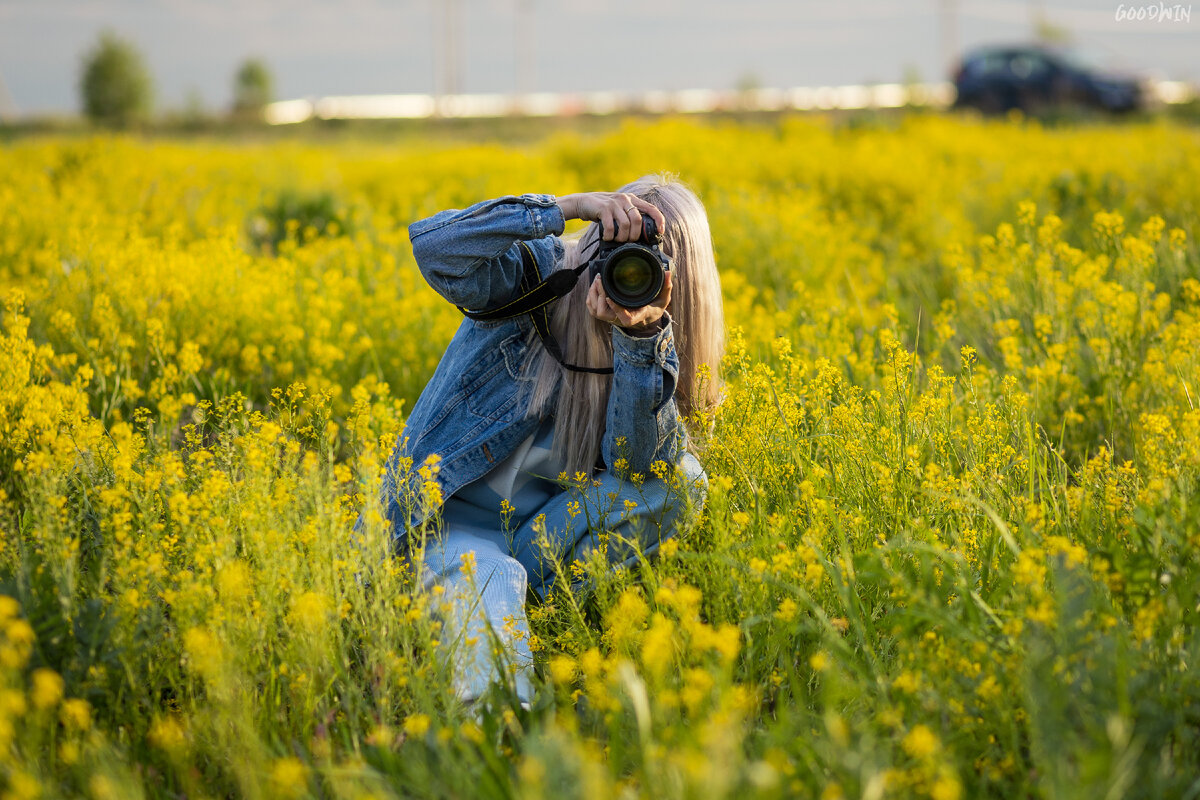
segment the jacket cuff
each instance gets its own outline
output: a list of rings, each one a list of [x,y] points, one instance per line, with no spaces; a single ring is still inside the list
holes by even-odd
[[[673,325],[669,316],[665,311],[662,317],[665,321],[659,331],[639,336],[627,331],[616,325],[612,326],[612,340],[614,356],[633,364],[666,366],[673,348]]]
[[[530,216],[530,225],[534,234],[533,238],[542,238],[550,235],[561,236],[565,229],[565,219],[561,210],[558,205],[556,196],[545,194],[525,194],[520,197]]]
[[[626,328],[622,326],[618,326],[622,332],[633,338],[643,338],[654,337],[664,329],[670,320],[665,311],[654,323],[643,328]]]

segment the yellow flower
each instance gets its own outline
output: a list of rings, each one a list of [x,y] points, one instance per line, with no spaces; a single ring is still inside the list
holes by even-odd
[[[333,611],[333,603],[330,597],[322,593],[307,591],[294,598],[289,616],[289,621],[298,628],[309,633],[313,633],[323,629],[328,624]]]
[[[64,684],[63,679],[55,671],[45,668],[38,668],[32,675],[31,698],[36,709],[44,710],[54,706],[63,698]]]
[[[173,756],[178,756],[187,750],[188,740],[186,729],[174,716],[164,716],[156,719],[151,725],[147,735],[147,739],[151,745],[164,751]]]
[[[415,738],[419,738],[424,736],[430,728],[432,720],[429,716],[423,713],[417,713],[407,716],[403,723],[404,732],[409,736]]]
[[[1033,201],[1026,200],[1018,202],[1017,211],[1018,220],[1022,225],[1031,226],[1036,222],[1037,205]]]
[[[235,606],[244,602],[249,598],[251,591],[251,575],[248,567],[243,561],[237,560],[226,563],[217,573],[217,587],[222,600]]]
[[[902,742],[903,749],[909,756],[919,759],[927,758],[937,752],[940,747],[940,741],[930,728],[920,723],[911,729]]]
[[[198,373],[203,366],[203,359],[200,353],[198,345],[194,342],[186,342],[181,350],[178,359],[180,372],[184,375],[192,375]]]
[[[693,668],[686,671],[682,688],[680,690],[680,698],[689,711],[695,713],[704,701],[710,697],[714,684],[714,678],[708,670],[699,668]]]
[[[573,659],[568,656],[562,655],[558,655],[550,659],[548,666],[551,677],[555,684],[561,686],[569,685],[573,681],[576,667]]]
[[[920,686],[920,679],[918,675],[910,670],[906,670],[894,679],[892,685],[899,691],[911,694],[916,692]]]
[[[606,624],[609,636],[615,649],[623,649],[635,645],[640,638],[643,627],[649,615],[649,608],[637,589],[628,589],[622,593],[613,609],[606,616]]]
[[[8,790],[4,796],[13,800],[33,800],[42,796],[42,787],[37,778],[23,771],[17,770],[8,775]]]
[[[60,710],[60,718],[68,730],[87,731],[91,726],[91,706],[85,699],[71,698],[64,701]]]
[[[836,782],[831,782],[824,785],[820,796],[820,800],[843,800],[846,796],[842,786]]]
[[[275,760],[271,770],[271,783],[273,792],[276,796],[286,798],[297,798],[308,792],[308,769],[305,764],[295,757],[286,757]]]
[[[372,746],[381,747],[390,747],[395,740],[395,734],[393,730],[386,725],[380,724],[371,729],[366,738],[366,742]]]
[[[20,606],[17,600],[7,595],[0,595],[0,624],[16,616],[20,611]]]
[[[0,690],[0,718],[12,718],[21,716],[27,711],[27,705],[25,694],[21,691],[13,689]]]
[[[798,609],[797,603],[791,598],[784,598],[780,603],[774,615],[776,619],[785,622],[789,622],[795,619]]]
[[[662,614],[655,614],[652,619],[649,628],[643,636],[641,656],[644,665],[649,676],[657,678],[664,676],[672,663],[674,654],[674,624]]]
[[[25,649],[31,647],[36,638],[33,629],[25,619],[16,619],[9,622],[5,629],[5,635],[9,643],[20,649]]]
[[[946,775],[939,775],[930,791],[930,797],[934,800],[959,800],[962,793],[962,787],[960,782],[954,776]]]
[[[1121,214],[1116,212],[1097,211],[1094,215],[1093,220],[1093,230],[1096,236],[1104,238],[1114,238],[1120,235],[1124,230],[1124,220]]]
[[[206,678],[213,679],[220,671],[224,662],[221,646],[216,638],[209,631],[199,627],[193,627],[184,634],[184,650],[188,664],[194,671]]]

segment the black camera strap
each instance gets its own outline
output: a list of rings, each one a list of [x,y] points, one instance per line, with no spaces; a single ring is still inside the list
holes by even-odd
[[[546,350],[566,369],[577,372],[596,374],[613,374],[613,367],[586,367],[567,363],[560,346],[550,330],[549,305],[569,293],[574,287],[579,277],[588,267],[588,261],[581,259],[582,263],[573,269],[557,270],[542,281],[531,249],[525,241],[517,241],[521,251],[523,270],[520,295],[504,305],[487,311],[474,311],[458,306],[459,310],[468,318],[478,321],[492,321],[512,318],[528,314]]]

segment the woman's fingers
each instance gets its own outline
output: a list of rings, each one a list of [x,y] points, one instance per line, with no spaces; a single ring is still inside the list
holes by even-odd
[[[615,212],[617,217],[621,222],[621,226],[616,237],[616,241],[621,242],[632,241],[637,235],[632,225],[627,204],[622,203],[618,210]]]
[[[626,223],[625,228],[618,237],[618,241],[634,241],[640,238],[641,230],[641,215],[637,207],[638,198],[631,194],[624,193],[614,196],[621,207],[620,213]]]
[[[616,222],[615,217],[610,207],[604,206],[598,211],[597,220],[601,227],[601,238],[604,240],[612,240],[616,231]]]
[[[618,210],[616,204],[612,202],[610,198],[599,198],[596,216],[596,222],[601,226],[601,238],[606,241],[614,240],[618,236],[620,220],[622,216]]]
[[[649,202],[635,195],[630,195],[632,204],[639,212],[639,225],[640,223],[640,213],[646,213],[655,221],[657,229],[660,233],[664,233],[666,228],[665,218],[660,210],[655,206]]]
[[[631,205],[627,208],[625,212],[629,221],[629,231],[627,241],[634,241],[640,239],[642,228],[642,218],[641,213],[636,207]]]
[[[658,295],[652,303],[652,304],[665,310],[670,302],[672,286],[673,273],[667,270],[664,275],[664,280],[663,287]]]
[[[590,219],[600,225],[602,240],[625,242],[640,240],[643,225],[642,214],[648,214],[654,219],[660,230],[664,229],[665,221],[660,211],[647,201],[629,193],[594,193],[588,197],[589,202],[582,204],[578,213],[581,218]]]
[[[608,298],[603,289],[600,277],[596,276],[590,286],[586,300],[586,304],[590,313],[598,320],[613,323],[618,319],[619,308]]]
[[[602,289],[599,276],[596,276],[590,286],[586,300],[586,305],[590,314],[595,318],[604,321],[611,322],[612,319],[608,312],[607,301]]]
[[[612,212],[617,227],[614,241],[629,241],[630,223],[628,211],[621,203],[620,199],[616,199]]]
[[[601,227],[601,238],[607,241],[635,241],[640,238],[642,229],[642,215],[647,214],[654,220],[660,232],[665,230],[665,218],[659,209],[649,202],[633,194],[621,193],[592,192],[569,195],[559,197],[559,204],[566,219],[581,219],[594,222]]]
[[[652,304],[635,309],[626,308],[615,303],[604,292],[599,275],[594,278],[585,300],[585,304],[590,314],[596,319],[625,328],[637,330],[657,322],[664,312],[670,297],[670,273],[668,273],[664,289]]]
[[[635,202],[639,198],[630,194],[612,194],[609,199],[610,208],[617,226],[613,240],[620,242],[633,241],[640,237],[641,227],[641,218]]]
[[[598,317],[597,298],[597,285],[598,277],[592,281],[585,300],[585,304],[590,314],[594,317]]]

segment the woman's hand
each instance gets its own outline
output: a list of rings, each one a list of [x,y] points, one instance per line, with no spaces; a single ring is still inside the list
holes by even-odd
[[[662,213],[652,204],[635,195],[627,193],[591,192],[560,196],[557,201],[565,219],[580,219],[598,223],[601,227],[602,240],[623,242],[638,240],[642,231],[642,214],[648,214],[655,222],[659,231],[665,231],[666,223]]]
[[[590,287],[586,300],[588,310],[594,318],[617,325],[636,334],[657,326],[670,300],[672,280],[672,272],[667,272],[664,277],[663,287],[658,296],[648,305],[635,309],[631,309],[618,305],[608,298],[603,289],[599,274],[595,277]]]

